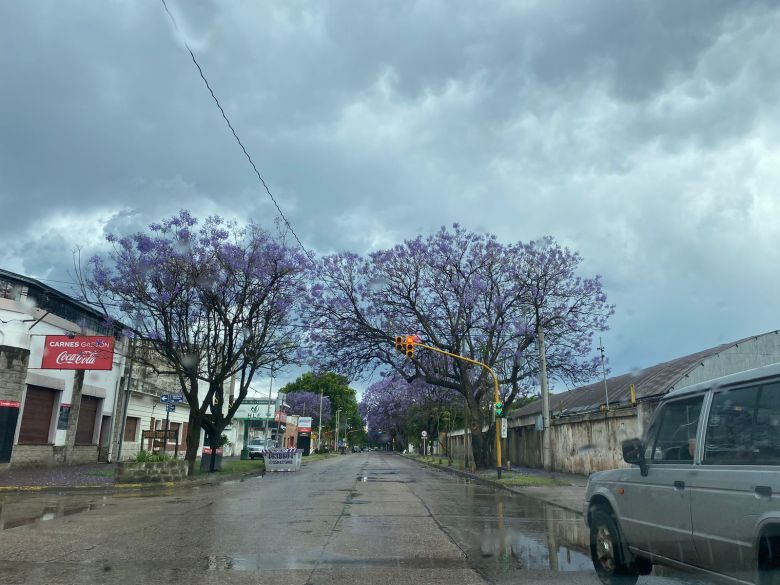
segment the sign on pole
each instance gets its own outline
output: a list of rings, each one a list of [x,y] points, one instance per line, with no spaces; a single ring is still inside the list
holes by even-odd
[[[170,396],[167,394],[161,394],[160,397],[160,402],[163,403],[168,403],[170,400]]]
[[[506,418],[500,418],[499,421],[500,421],[501,427],[500,431],[501,431],[500,435],[502,439],[506,439],[508,436],[508,422]]]
[[[175,394],[170,396],[170,398],[171,402],[176,403],[183,403],[184,401],[184,396],[181,394]]]
[[[421,437],[424,438],[426,438],[428,435],[426,430],[423,430],[421,433]]]
[[[166,403],[166,413],[175,412],[175,408],[176,408],[175,404],[170,403]]]
[[[80,370],[111,370],[113,366],[114,338],[109,336],[83,336],[47,335],[45,338],[41,369]]]

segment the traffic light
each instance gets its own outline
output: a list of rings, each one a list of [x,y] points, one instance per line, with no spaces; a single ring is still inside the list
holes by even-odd
[[[412,359],[414,356],[414,347],[415,341],[414,336],[406,336],[405,354],[408,359]]]
[[[395,339],[395,349],[403,354],[405,350],[404,345],[404,340],[403,336],[396,336]]]
[[[498,417],[502,416],[503,412],[503,408],[504,406],[503,402],[499,401],[495,403],[495,413],[497,417]]]

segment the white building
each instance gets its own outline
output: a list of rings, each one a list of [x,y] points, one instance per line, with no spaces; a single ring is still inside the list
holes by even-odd
[[[112,430],[116,422],[116,396],[125,359],[126,343],[117,340],[109,371],[85,370],[81,387],[76,383],[81,374],[69,369],[42,369],[44,342],[47,336],[115,336],[116,332],[97,311],[38,281],[0,270],[0,466],[31,464],[46,465],[94,462],[110,458]]]

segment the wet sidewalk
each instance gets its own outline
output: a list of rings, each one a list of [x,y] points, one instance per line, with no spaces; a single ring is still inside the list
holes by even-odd
[[[96,464],[68,466],[44,467],[12,468],[0,472],[0,487],[17,487],[21,486],[38,487],[68,487],[91,486],[105,486],[114,484],[114,464]]]
[[[424,460],[418,456],[407,456],[408,457],[426,465],[476,479],[493,486],[537,499],[579,514],[583,513],[586,489],[588,480],[587,476],[556,472],[550,472],[540,469],[517,466],[512,466],[510,471],[504,471],[499,481],[495,469],[479,470],[473,473],[458,469],[456,465],[448,466],[445,458],[442,465],[438,463],[439,457],[429,457]]]

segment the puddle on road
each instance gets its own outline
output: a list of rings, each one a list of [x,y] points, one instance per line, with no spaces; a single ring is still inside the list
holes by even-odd
[[[60,517],[65,517],[113,505],[107,496],[97,496],[90,498],[80,499],[76,501],[54,498],[32,498],[15,501],[0,501],[0,530],[7,530],[27,525],[50,521]]]

